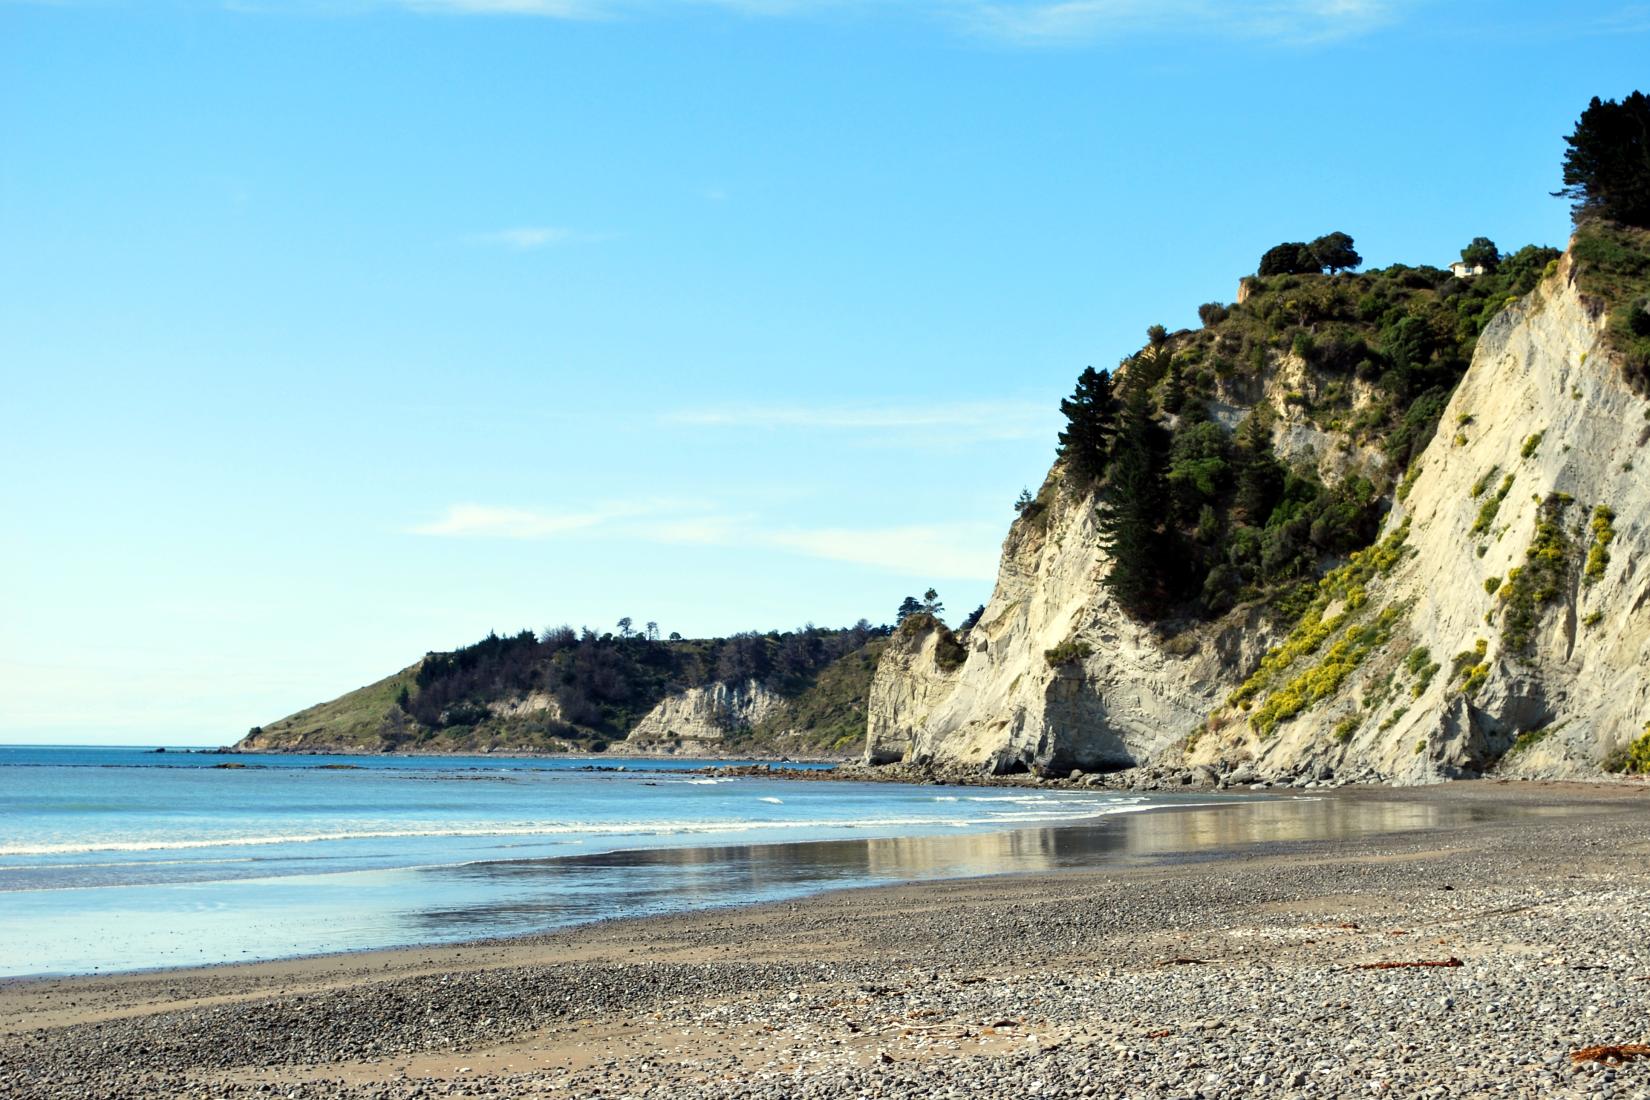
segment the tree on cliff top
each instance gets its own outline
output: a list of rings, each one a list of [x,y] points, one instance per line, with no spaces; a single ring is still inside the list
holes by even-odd
[[[1636,91],[1619,102],[1594,97],[1578,121],[1574,132],[1565,139],[1569,147],[1563,159],[1563,189],[1553,194],[1571,199],[1574,220],[1578,223],[1595,216],[1638,227],[1650,227],[1650,97]]]
[[[1343,270],[1351,270],[1361,265],[1363,260],[1354,247],[1354,239],[1344,232],[1336,231],[1316,239],[1308,247],[1314,260],[1329,271],[1331,275]]]
[[[1258,265],[1257,274],[1263,277],[1280,275],[1315,274],[1321,272],[1322,266],[1312,254],[1310,246],[1304,242],[1287,242],[1273,247],[1263,254]]]
[[[1344,232],[1336,231],[1320,237],[1311,242],[1286,242],[1273,247],[1263,254],[1256,273],[1262,277],[1279,275],[1320,274],[1327,268],[1330,274],[1353,269],[1363,264],[1362,257],[1356,252],[1353,238]]]
[[[1487,273],[1493,273],[1498,269],[1501,259],[1501,255],[1495,243],[1487,237],[1480,236],[1474,238],[1460,253],[1462,262],[1469,266],[1481,266]]]
[[[1105,474],[1109,457],[1114,411],[1110,374],[1087,366],[1080,375],[1073,396],[1061,401],[1061,411],[1067,419],[1067,427],[1059,433],[1059,453],[1066,461],[1073,476],[1086,486]]]

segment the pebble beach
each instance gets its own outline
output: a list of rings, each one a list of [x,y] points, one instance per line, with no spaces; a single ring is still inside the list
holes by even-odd
[[[828,893],[792,902],[600,923],[541,937],[177,971],[9,982],[0,986],[0,1095],[19,1098],[100,1097],[948,1097],[1650,1097],[1650,1058],[1633,1059],[1631,1044],[1650,1044],[1650,785],[1469,782],[1421,789],[1346,788],[1326,799],[1448,805],[1450,825],[1369,836],[1230,844],[1089,869],[930,882]],[[1577,1061],[1574,1053],[1600,1045],[1627,1049]]]

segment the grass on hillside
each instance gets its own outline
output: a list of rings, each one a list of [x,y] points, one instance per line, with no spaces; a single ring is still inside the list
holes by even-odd
[[[413,690],[418,665],[414,664],[390,676],[329,701],[310,707],[250,732],[257,735],[256,746],[272,745],[289,748],[312,744],[324,746],[354,743],[376,748],[386,732],[386,721],[396,710],[396,698],[403,689]]]

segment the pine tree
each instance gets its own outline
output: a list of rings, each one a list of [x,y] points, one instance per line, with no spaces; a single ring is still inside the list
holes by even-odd
[[[1104,476],[1109,459],[1114,412],[1110,373],[1087,367],[1080,375],[1073,396],[1061,401],[1061,411],[1067,419],[1067,428],[1059,433],[1059,454],[1065,459],[1070,474],[1085,487]]]
[[[922,604],[913,596],[906,596],[899,606],[896,615],[896,625],[902,624],[912,615],[919,613],[923,610]]]
[[[1148,614],[1158,606],[1161,596],[1164,537],[1158,526],[1164,515],[1164,459],[1160,429],[1153,419],[1148,387],[1142,379],[1126,377],[1110,467],[1110,492],[1102,507],[1100,521],[1103,543],[1113,561],[1103,583],[1122,607],[1135,614]]]
[[[1167,368],[1161,404],[1164,412],[1172,414],[1179,414],[1185,406],[1187,399],[1186,386],[1179,360],[1171,357]]]
[[[1589,217],[1597,216],[1635,226],[1650,227],[1650,98],[1637,90],[1619,102],[1594,97],[1580,117],[1572,134],[1565,138],[1568,147],[1563,162],[1564,189],[1554,193],[1572,200],[1573,218],[1578,224]]]
[[[924,592],[921,610],[937,619],[943,615],[944,607],[935,589],[931,588]]]
[[[1243,425],[1238,445],[1235,508],[1251,526],[1263,526],[1281,496],[1284,482],[1283,470],[1275,455],[1269,427],[1260,415],[1252,414]]]

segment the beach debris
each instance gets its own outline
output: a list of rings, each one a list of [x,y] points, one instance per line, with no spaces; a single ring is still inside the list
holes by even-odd
[[[1164,960],[1159,963],[1160,966],[1201,965],[1208,965],[1210,961],[1201,959],[1189,957],[1176,957],[1170,959]]]
[[[1571,1061],[1576,1064],[1595,1062],[1607,1065],[1619,1065],[1641,1058],[1650,1058],[1650,1044],[1624,1044],[1620,1045],[1599,1045],[1572,1052]]]
[[[1458,958],[1452,956],[1443,960],[1387,961],[1354,965],[1353,969],[1367,970],[1407,969],[1412,968],[1454,968],[1461,967],[1465,964]]]
[[[1160,1039],[1172,1036],[1175,1033],[1170,1029],[1161,1029],[1146,1033],[1145,1038],[1150,1039]]]

